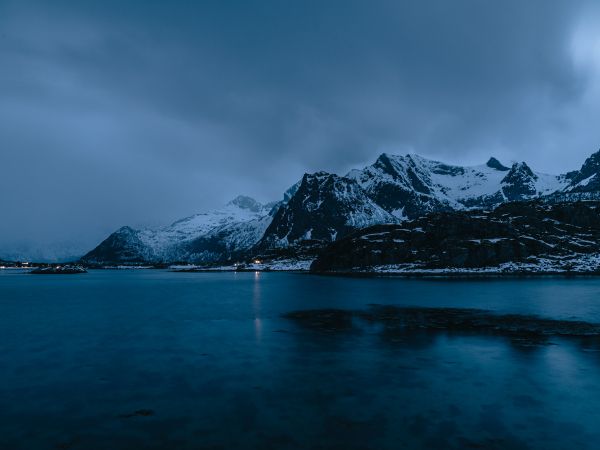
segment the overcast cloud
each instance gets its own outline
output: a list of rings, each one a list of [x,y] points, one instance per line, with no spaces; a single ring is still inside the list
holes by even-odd
[[[0,256],[21,245],[36,248],[70,245],[69,252],[92,246],[120,225],[159,225],[222,204],[241,192],[264,201],[275,199],[304,173],[323,169],[338,173],[372,162],[380,152],[399,153],[414,152],[450,163],[478,165],[493,155],[504,161],[525,160],[537,170],[558,174],[579,167],[585,158],[600,147],[600,13],[592,1],[505,0],[335,1],[65,1],[29,2],[0,0],[0,181]]]

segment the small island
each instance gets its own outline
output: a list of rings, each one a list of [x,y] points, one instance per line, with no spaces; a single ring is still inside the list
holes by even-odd
[[[77,265],[60,265],[56,266],[38,267],[28,273],[32,274],[76,274],[87,273],[87,271],[84,267]]]

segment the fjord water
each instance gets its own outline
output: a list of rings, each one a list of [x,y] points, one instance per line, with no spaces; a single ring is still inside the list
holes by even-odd
[[[401,340],[387,340],[375,333],[320,333],[300,327],[281,316],[288,311],[319,308],[363,309],[371,303],[441,307],[470,307],[600,323],[600,278],[544,278],[473,280],[359,279],[276,273],[181,273],[140,271],[97,271],[75,276],[37,276],[0,270],[0,448],[5,449],[222,449],[330,449],[495,448],[534,449],[597,448],[600,437],[597,420],[600,409],[600,348],[593,342],[553,338],[543,345],[523,346],[501,337],[423,332]]]

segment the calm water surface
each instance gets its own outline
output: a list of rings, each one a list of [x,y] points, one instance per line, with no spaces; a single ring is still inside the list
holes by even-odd
[[[522,347],[502,337],[427,334],[392,342],[374,333],[315,333],[280,317],[285,311],[316,308],[363,308],[372,303],[402,305],[470,307],[600,322],[600,278],[443,281],[388,279],[355,279],[272,273],[183,274],[164,271],[97,271],[75,276],[38,276],[0,270],[0,449],[9,449],[397,449],[508,448],[521,449],[597,449],[600,441],[600,354],[597,344],[554,338],[549,345]],[[148,409],[147,416],[132,413]]]

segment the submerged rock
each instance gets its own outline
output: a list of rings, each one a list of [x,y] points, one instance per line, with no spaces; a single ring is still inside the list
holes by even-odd
[[[578,337],[600,337],[600,324],[579,321],[544,318],[533,315],[511,314],[498,314],[487,310],[459,308],[441,308],[403,307],[374,305],[366,310],[349,310],[333,309],[296,311],[285,314],[284,317],[293,321],[306,328],[322,331],[345,331],[369,324],[382,326],[382,332],[406,332],[422,330],[437,331],[474,332],[517,337],[548,337],[555,336]]]
[[[118,417],[123,418],[144,417],[149,417],[154,415],[155,413],[153,410],[149,409],[141,409],[135,411],[131,413],[123,414]]]

